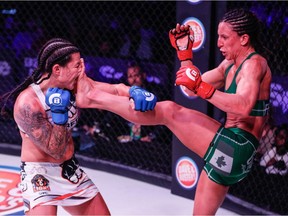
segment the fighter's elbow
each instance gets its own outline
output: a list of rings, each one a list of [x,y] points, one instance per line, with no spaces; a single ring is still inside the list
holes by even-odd
[[[252,110],[252,107],[251,107],[247,105],[241,105],[243,106],[239,106],[237,110],[238,110],[239,113],[238,114],[243,117],[248,117],[250,114]]]

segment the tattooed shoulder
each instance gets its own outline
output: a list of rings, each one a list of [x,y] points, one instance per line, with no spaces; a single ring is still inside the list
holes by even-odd
[[[39,110],[35,109],[35,106],[34,106],[30,104],[24,103],[19,109],[17,117],[17,122],[20,126],[27,134],[32,139],[35,141],[42,142],[47,139],[47,136],[49,136],[49,130],[50,132],[52,126],[51,125],[48,120],[46,115]]]

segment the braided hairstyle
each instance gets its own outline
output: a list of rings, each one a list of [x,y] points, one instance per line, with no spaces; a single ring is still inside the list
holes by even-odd
[[[225,22],[230,24],[235,32],[240,36],[246,34],[250,36],[250,43],[252,47],[256,50],[261,48],[261,46],[259,38],[260,26],[260,22],[256,16],[256,15],[249,11],[247,11],[243,9],[233,9],[225,14],[223,18],[219,21],[221,22]]]
[[[29,77],[28,77],[20,84],[11,91],[6,93],[0,98],[1,114],[3,115],[8,114],[12,115],[12,110],[9,110],[8,105],[14,104],[16,99],[19,94],[31,84],[34,83],[38,85],[45,80],[49,79],[52,73],[52,68],[55,64],[59,64],[61,66],[65,66],[71,59],[71,54],[80,52],[79,48],[68,41],[64,39],[60,38],[53,38],[44,44],[44,45],[39,52],[37,58],[37,64],[38,66]],[[48,74],[47,76],[41,79],[44,73]]]

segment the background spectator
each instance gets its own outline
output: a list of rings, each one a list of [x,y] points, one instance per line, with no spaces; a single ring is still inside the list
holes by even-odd
[[[163,126],[146,126],[136,125],[121,118],[112,113],[110,114],[119,120],[116,121],[123,122],[122,124],[126,125],[125,129],[122,133],[117,139],[121,142],[126,142],[134,140],[139,140],[145,142],[150,142],[162,134],[166,136],[170,132]],[[166,92],[164,87],[161,87],[161,84],[156,84],[152,82],[148,82],[147,77],[147,73],[143,69],[142,65],[136,61],[129,61],[127,67],[127,84],[131,86],[138,86],[143,88],[149,91],[154,93],[157,97],[158,101],[160,101],[168,99],[168,93]],[[109,115],[109,119],[111,118]],[[161,89],[161,91],[158,90]]]
[[[275,142],[272,148],[265,153],[261,159],[260,164],[261,166],[265,167],[265,170],[267,174],[273,174],[286,175],[288,171],[288,129],[287,124],[283,124],[276,130],[275,135]]]

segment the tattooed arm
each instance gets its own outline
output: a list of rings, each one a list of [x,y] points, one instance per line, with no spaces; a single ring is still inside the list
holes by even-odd
[[[26,133],[26,137],[41,151],[56,159],[60,159],[64,155],[70,135],[70,132],[66,128],[66,126],[57,125],[53,125],[49,122],[45,111],[36,97],[33,98],[29,93],[24,94],[17,98],[14,108],[14,118],[16,122],[22,130]],[[29,98],[29,100],[26,99]]]

